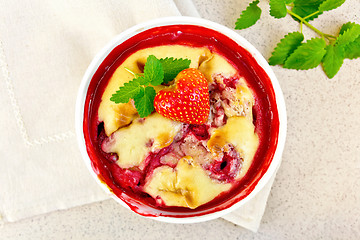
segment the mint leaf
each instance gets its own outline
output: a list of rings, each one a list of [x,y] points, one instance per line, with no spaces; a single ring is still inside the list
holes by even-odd
[[[287,59],[289,55],[293,53],[296,48],[300,45],[304,38],[303,34],[299,32],[293,32],[288,34],[282,39],[280,41],[277,45],[277,46],[274,50],[271,57],[270,56],[269,63],[271,65],[284,64],[285,60]]]
[[[144,77],[146,76],[139,76],[133,80],[136,81],[141,85],[143,85],[147,86],[150,82],[151,81],[147,78]]]
[[[351,26],[347,25],[346,27],[342,28],[343,30],[342,34],[339,35],[336,41],[336,44],[339,45],[344,45],[348,44],[352,42],[360,36],[360,25],[356,24]]]
[[[357,25],[356,23],[352,22],[348,22],[344,24],[343,24],[340,30],[339,36],[340,35],[341,35],[347,30],[351,28],[356,25]]]
[[[326,43],[324,39],[320,38],[314,38],[309,40],[305,43],[302,43],[288,58],[285,62],[284,65],[285,68],[301,70],[305,70],[313,68],[319,65],[320,64],[322,59],[326,52],[325,47],[326,47]]]
[[[259,0],[254,0],[254,1],[250,3],[248,7],[242,12],[240,16],[237,20],[235,24],[235,29],[239,29],[238,30],[247,28],[253,25],[260,19],[261,11],[261,10],[257,5],[259,2]]]
[[[146,117],[151,114],[154,110],[154,100],[156,93],[155,89],[152,87],[147,87],[144,89],[145,88],[141,88],[142,90],[141,89],[139,93],[134,99],[134,103],[140,117],[142,118]]]
[[[119,103],[125,103],[129,102],[130,98],[134,98],[137,94],[139,94],[141,88],[139,83],[138,82],[133,80],[124,84],[123,86],[119,88],[119,90],[114,93],[110,99],[112,101],[118,104]]]
[[[163,81],[164,77],[164,71],[161,63],[159,59],[158,59],[153,55],[149,55],[145,64],[144,69],[144,74],[145,82],[149,82],[150,83],[154,86],[160,85]]]
[[[304,18],[312,14],[317,11],[318,11],[320,4],[325,0],[295,0],[294,2],[294,6],[292,10],[295,13],[301,17]],[[308,21],[310,21],[316,18],[320,15],[321,15],[321,12],[318,13],[306,19]],[[298,21],[295,17],[294,19]]]
[[[349,41],[340,40],[346,42],[350,42],[344,45],[342,45],[344,49],[344,58],[347,58],[352,59],[360,57],[360,35],[353,41],[352,42],[350,38]],[[344,24],[343,24],[340,30],[338,41],[338,43],[341,35],[343,39],[344,37],[344,33],[355,27],[355,31],[357,27],[358,29],[360,25],[353,22],[348,22]]]
[[[360,56],[360,38],[359,36],[356,40],[344,46],[344,57],[347,58],[352,59],[359,58]]]
[[[270,15],[276,18],[282,18],[286,16],[287,12],[286,3],[285,5],[285,0],[270,0],[269,4],[270,6]]]
[[[329,78],[333,78],[339,70],[342,64],[343,64],[344,56],[344,52],[343,48],[337,45],[328,45],[326,48],[326,53],[322,61],[322,65],[324,70],[326,74]]]
[[[321,4],[320,5],[318,11],[322,12],[331,10],[336,8],[342,5],[345,1],[346,0],[326,0]]]
[[[189,68],[191,61],[192,60],[179,58],[180,59],[174,59],[173,57],[167,58],[169,57],[162,59],[160,59],[164,72],[164,78],[163,82],[166,83],[167,83],[173,80],[178,74],[180,72],[185,69]]]

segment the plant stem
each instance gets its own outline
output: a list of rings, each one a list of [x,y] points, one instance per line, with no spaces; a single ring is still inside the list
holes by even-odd
[[[130,73],[134,75],[135,79],[136,78],[140,75],[136,73],[135,73],[128,68],[126,67],[124,67],[125,69],[126,70]]]
[[[337,37],[327,34],[326,34],[322,32],[313,26],[305,20],[305,19],[314,15],[318,13],[319,12],[315,12],[304,18],[301,17],[295,13],[288,9],[287,8],[287,12],[292,16],[298,19],[300,22],[304,24],[318,34],[323,38],[327,38],[330,42],[330,39],[328,38],[333,38],[335,39]],[[301,27],[301,32],[302,30],[302,25]]]
[[[319,11],[317,11],[309,15],[302,19],[306,20],[306,19],[311,17],[314,16],[314,15],[319,13]]]

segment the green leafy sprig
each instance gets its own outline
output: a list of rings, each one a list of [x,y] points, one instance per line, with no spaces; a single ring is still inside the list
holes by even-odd
[[[116,103],[127,103],[131,99],[133,99],[136,108],[140,117],[142,118],[147,116],[151,114],[154,110],[154,100],[156,92],[153,86],[157,86],[172,81],[176,77],[178,73],[185,69],[189,68],[191,62],[189,59],[185,59],[164,58],[158,59],[153,55],[148,56],[148,57],[144,67],[144,72],[139,74],[140,73],[135,73],[128,69],[126,69],[134,75],[134,79],[131,81],[126,83],[122,86],[112,96],[110,100]]]
[[[284,68],[302,70],[312,69],[321,64],[326,74],[329,78],[333,78],[337,74],[345,58],[352,59],[360,57],[360,25],[352,22],[343,24],[338,35],[336,36],[324,33],[309,23],[323,13],[341,6],[346,0],[269,0],[270,10],[270,15],[276,18],[282,18],[289,14],[294,19],[300,23],[300,31],[290,33],[284,36],[277,45],[273,52],[269,60],[269,65],[283,65]],[[235,24],[235,29],[242,29],[247,28],[255,24],[260,18],[261,10],[258,6],[259,0],[254,0],[241,14]],[[320,37],[311,39],[304,42],[303,28],[304,24],[319,35]]]

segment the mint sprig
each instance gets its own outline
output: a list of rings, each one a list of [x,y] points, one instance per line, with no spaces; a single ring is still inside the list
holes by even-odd
[[[309,23],[309,21],[313,20],[325,12],[337,8],[343,4],[346,0],[269,0],[270,10],[270,15],[276,18],[281,18],[286,16],[287,14],[300,23],[300,31],[287,34],[277,45],[269,59],[269,65],[281,65],[285,68],[304,70],[310,69],[322,64],[324,71],[329,78],[333,78],[339,70],[345,58],[352,59],[360,57],[360,25],[352,22],[345,23],[337,36],[324,33]],[[260,14],[249,14],[249,9],[255,9],[259,1],[252,1],[249,5],[236,21],[235,29],[241,29],[249,27],[254,24],[260,18]],[[308,27],[321,37],[308,40],[304,42],[303,29],[304,25]],[[261,9],[256,11],[261,13]],[[247,15],[245,19],[243,15]]]
[[[134,73],[129,69],[125,69],[134,75],[134,79],[126,83],[115,92],[110,99],[112,101],[117,104],[120,103],[127,103],[130,99],[134,99],[134,104],[141,118],[146,117],[154,111],[154,100],[156,93],[155,89],[151,86],[157,86],[172,81],[176,77],[178,73],[185,69],[189,68],[191,61],[188,59],[184,59],[164,58],[158,59],[153,55],[149,55],[144,67],[144,73]]]

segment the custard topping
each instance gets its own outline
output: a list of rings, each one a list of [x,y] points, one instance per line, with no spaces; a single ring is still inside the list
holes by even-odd
[[[186,156],[179,160],[179,161],[175,169],[167,166],[163,166],[155,169],[151,179],[149,180],[145,186],[145,191],[155,198],[160,195],[162,201],[164,201],[167,206],[178,206],[187,207],[193,209],[212,200],[213,199],[222,192],[229,190],[231,188],[231,184],[222,184],[212,180],[201,166],[195,162],[191,156]]]

